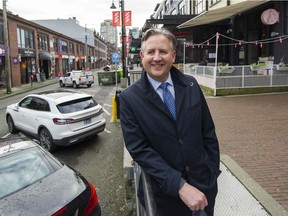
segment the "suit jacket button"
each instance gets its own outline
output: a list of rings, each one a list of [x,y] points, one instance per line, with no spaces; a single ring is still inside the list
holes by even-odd
[[[184,143],[183,139],[179,139],[179,143],[181,144],[185,144]]]

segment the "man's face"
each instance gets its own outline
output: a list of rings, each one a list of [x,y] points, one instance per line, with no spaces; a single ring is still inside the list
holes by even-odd
[[[172,51],[172,45],[171,43],[165,36],[161,35],[153,35],[148,38],[145,43],[143,53],[141,50],[140,55],[142,59],[142,63],[145,70],[153,79],[158,81],[161,82],[165,82],[168,77],[169,72],[175,60],[176,55],[176,51]]]

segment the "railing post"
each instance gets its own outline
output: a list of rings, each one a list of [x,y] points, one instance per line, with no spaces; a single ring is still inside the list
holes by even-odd
[[[215,66],[214,69],[213,77],[214,81],[214,96],[216,96],[217,92],[217,75],[216,77],[217,70],[217,66]]]
[[[244,73],[245,68],[246,67],[242,66],[242,87],[243,89],[245,85],[244,81],[245,83],[245,79],[243,78],[245,78]]]
[[[274,86],[273,85],[273,71],[274,73],[273,69],[273,65],[270,69],[270,87]]]
[[[139,165],[135,162],[134,165],[134,180],[135,194],[136,210],[136,215],[138,216],[142,215],[140,213],[140,204],[138,198],[138,190],[139,182],[140,174],[141,170]]]
[[[136,206],[137,216],[158,216],[158,213],[156,205],[154,198],[154,195],[152,190],[150,177],[146,174],[136,162],[134,162],[134,168],[135,188],[135,192]],[[137,196],[138,192],[138,188],[140,180],[140,176],[142,179],[142,184],[144,196],[145,206],[145,208],[140,204]]]
[[[157,216],[158,214],[157,208],[155,203],[154,196],[151,185],[150,177],[144,172],[142,171],[143,188],[144,192],[145,203],[146,211],[146,215],[149,216]]]

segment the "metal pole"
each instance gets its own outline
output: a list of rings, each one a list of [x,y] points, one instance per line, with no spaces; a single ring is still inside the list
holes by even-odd
[[[12,93],[11,85],[11,81],[10,76],[11,76],[10,67],[10,61],[9,44],[8,32],[7,21],[6,4],[6,0],[3,0],[3,18],[4,30],[4,34],[5,52],[5,64],[6,82],[6,94],[8,94]]]
[[[216,74],[218,69],[218,44],[219,34],[217,31],[216,36],[216,49],[215,54],[216,52],[215,61],[214,76],[213,75],[214,79],[214,96],[216,96],[217,92],[217,78]]]
[[[121,13],[121,20],[122,36],[122,63],[123,77],[126,78],[127,78],[126,59],[126,31],[124,23],[124,0],[122,0],[120,1]]]
[[[88,66],[88,50],[87,43],[87,39],[88,35],[87,37],[88,32],[87,34],[87,27],[85,23],[85,70],[87,70]]]
[[[185,54],[185,47],[186,49],[185,45],[186,47],[186,43],[184,40],[183,54],[184,57],[183,60],[184,74],[186,73],[185,66],[185,57],[186,59]]]
[[[118,63],[116,63],[115,69],[115,73],[116,87],[116,92],[118,89],[118,83],[117,85],[118,82],[117,75]]]

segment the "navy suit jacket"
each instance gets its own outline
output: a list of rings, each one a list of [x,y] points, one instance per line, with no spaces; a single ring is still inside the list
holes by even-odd
[[[166,205],[172,205],[177,199],[182,203],[178,194],[181,177],[204,193],[207,197],[211,196],[215,200],[216,193],[210,193],[212,188],[214,192],[217,185],[217,178],[220,173],[219,166],[220,161],[218,141],[216,136],[214,124],[204,96],[195,78],[191,76],[185,75],[172,66],[170,73],[174,85],[177,120],[175,121],[167,108],[148,80],[146,72],[142,72],[141,79],[124,90],[120,96],[120,115],[121,123],[125,144],[127,149],[133,158],[151,178],[154,192],[158,201],[167,201]]]

